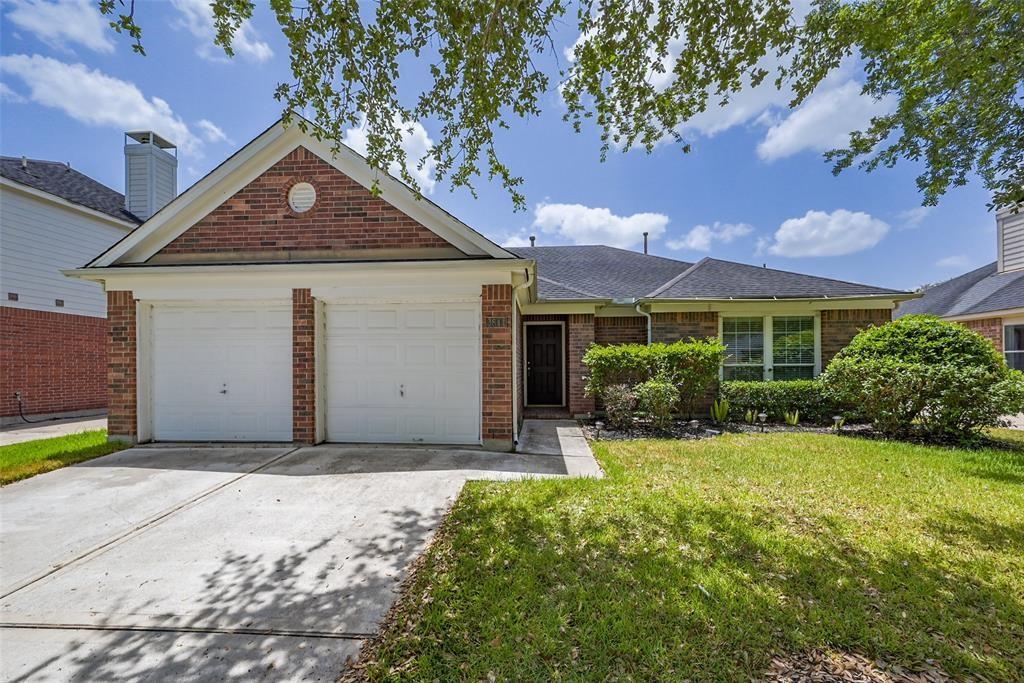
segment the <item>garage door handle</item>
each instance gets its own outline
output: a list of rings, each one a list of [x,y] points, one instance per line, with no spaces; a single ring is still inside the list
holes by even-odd
[[[218,392],[221,394],[227,394],[228,392],[228,390],[226,384],[225,384],[221,390]]]
[[[402,385],[400,385],[400,396],[404,397],[404,384]]]

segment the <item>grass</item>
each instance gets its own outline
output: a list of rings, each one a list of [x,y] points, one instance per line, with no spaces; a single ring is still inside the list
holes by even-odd
[[[121,450],[126,447],[126,443],[108,443],[106,430],[95,430],[63,436],[20,443],[0,447],[0,484],[7,484],[39,474]]]
[[[375,643],[365,653],[360,672],[372,679],[441,680],[747,680],[763,675],[774,656],[795,656],[815,650],[854,652],[913,669],[930,660],[955,679],[1014,680],[1024,668],[1024,450],[962,450],[807,433],[727,434],[714,440],[601,442],[594,449],[608,476],[602,480],[551,480],[467,485]]]

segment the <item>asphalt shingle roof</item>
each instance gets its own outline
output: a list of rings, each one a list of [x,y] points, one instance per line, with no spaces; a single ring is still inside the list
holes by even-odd
[[[622,300],[649,298],[674,299],[749,299],[841,297],[904,293],[899,291],[709,258],[694,264],[682,261],[604,246],[554,246],[550,247],[525,247],[508,249],[520,257],[536,260],[539,297],[547,300],[600,298]]]
[[[124,195],[69,167],[62,162],[27,159],[23,168],[23,158],[2,156],[0,160],[0,176],[29,187],[46,192],[76,204],[98,211],[115,218],[138,224],[141,220],[126,210]]]
[[[939,284],[926,288],[920,298],[900,303],[895,316],[924,313],[942,316],[955,316],[972,315],[1024,307],[1024,270],[997,273],[997,263],[993,262],[980,268]]]

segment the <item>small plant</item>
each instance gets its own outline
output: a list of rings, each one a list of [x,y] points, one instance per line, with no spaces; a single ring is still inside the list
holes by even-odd
[[[836,415],[838,416],[834,416],[833,421],[832,430],[837,433],[841,431],[845,423],[846,419],[845,417]]]
[[[746,423],[752,425],[756,424],[757,420],[757,411],[751,409],[747,409],[744,418]]]
[[[711,418],[717,423],[724,423],[727,419],[729,414],[730,404],[727,399],[722,398],[714,401],[711,408]]]
[[[631,387],[625,384],[616,384],[606,387],[603,393],[603,400],[608,424],[611,428],[620,430],[629,429],[633,422],[636,405],[636,397]]]
[[[638,385],[635,389],[635,393],[639,409],[649,417],[653,426],[660,429],[665,429],[670,425],[673,411],[679,403],[680,393],[675,384],[661,379],[652,379]]]
[[[799,410],[794,410],[792,411],[786,411],[784,414],[784,419],[787,425],[796,427],[799,424],[800,414]]]

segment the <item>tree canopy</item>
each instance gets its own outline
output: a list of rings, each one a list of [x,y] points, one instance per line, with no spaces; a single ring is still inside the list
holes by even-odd
[[[417,185],[406,165],[433,161],[436,179],[471,190],[481,177],[500,180],[518,209],[525,207],[520,170],[505,165],[496,133],[520,120],[538,116],[556,89],[564,102],[563,119],[579,133],[591,122],[600,132],[601,159],[611,150],[651,149],[667,141],[689,152],[686,123],[707,109],[726,104],[743,90],[766,82],[793,96],[788,105],[795,109],[851,59],[863,69],[863,94],[893,104],[862,130],[850,131],[847,146],[824,153],[836,174],[855,165],[868,171],[902,162],[915,164],[923,204],[934,205],[946,191],[979,175],[998,209],[1024,200],[1024,0],[813,0],[808,7],[788,0],[414,0],[382,0],[363,5],[357,0],[271,0],[271,7],[290,48],[292,80],[278,85],[274,94],[286,112],[311,112],[320,138],[338,141],[351,126],[366,126],[368,161],[379,169],[396,168],[407,184]],[[217,43],[230,57],[236,33],[253,14],[256,0],[211,0]],[[129,36],[136,51],[144,55],[142,6],[131,0],[99,0],[114,29]],[[437,122],[433,145],[422,159],[407,160],[402,144],[403,127],[420,120]],[[427,85],[410,92],[399,77],[412,59],[427,65]],[[558,43],[568,28],[579,38],[562,55]]]

